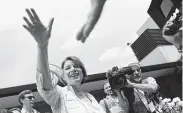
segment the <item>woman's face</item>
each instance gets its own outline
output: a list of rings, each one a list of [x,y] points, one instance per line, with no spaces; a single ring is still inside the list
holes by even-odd
[[[80,69],[79,65],[74,64],[74,62],[70,60],[67,60],[64,65],[63,72],[64,70],[64,79],[67,83],[68,85],[72,85],[81,84],[81,82],[83,79],[83,74],[81,68]]]
[[[109,95],[112,95],[113,93],[111,89],[110,84],[108,82],[104,84],[104,92]]]

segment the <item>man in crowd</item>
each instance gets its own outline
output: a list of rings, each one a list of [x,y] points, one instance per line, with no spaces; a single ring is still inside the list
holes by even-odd
[[[104,97],[104,99],[100,101],[100,104],[102,107],[106,112],[107,113],[128,113],[128,102],[122,91],[119,91],[113,92],[111,89],[110,85],[108,81],[107,80],[104,84],[104,91],[107,95],[105,99]],[[117,92],[118,96],[116,94]],[[121,94],[119,93],[121,92]]]
[[[31,90],[25,90],[23,91],[19,94],[18,99],[20,103],[22,106],[22,108],[21,113],[40,113],[34,109],[33,108],[34,104],[34,100],[35,98]]]
[[[141,71],[140,64],[136,63],[133,63],[128,66],[131,67],[134,72],[132,74],[128,75],[125,76],[129,79],[127,79],[127,85],[125,90],[124,91],[125,97],[127,97],[129,103],[131,110],[130,108],[130,113],[142,113],[140,112],[147,113],[149,112],[154,113],[155,111],[155,107],[152,100],[154,98],[149,96],[153,96],[153,94],[151,93],[157,92],[158,88],[158,84],[157,84],[155,79],[151,77],[149,77],[145,79],[142,80],[142,75]]]

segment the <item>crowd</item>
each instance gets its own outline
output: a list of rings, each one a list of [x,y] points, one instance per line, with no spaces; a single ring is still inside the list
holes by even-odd
[[[77,57],[71,57],[76,60],[75,62],[67,59],[64,61],[62,65],[68,62],[67,67],[74,63],[81,67],[82,70],[72,69],[69,76],[73,76],[73,79],[67,78],[59,78],[64,79],[67,84],[64,88],[57,85],[53,76],[51,81],[52,85],[52,89],[48,90],[43,88],[43,78],[39,71],[37,77],[37,84],[38,90],[40,94],[47,103],[51,106],[53,113],[65,112],[68,113],[76,112],[91,113],[149,113],[181,113],[183,106],[183,101],[177,97],[172,100],[168,98],[163,98],[159,93],[159,87],[154,78],[150,77],[146,78],[147,79],[142,79],[141,66],[137,63],[128,64],[132,70],[132,74],[125,74],[127,79],[127,83],[124,87],[117,89],[112,89],[110,84],[112,84],[109,77],[103,84],[105,94],[107,96],[98,103],[92,95],[86,92],[84,92],[80,89],[76,90],[73,88],[78,87],[72,85],[81,85],[83,82],[86,75],[82,75],[82,73],[86,73],[84,67],[83,66]],[[21,105],[21,109],[17,108],[13,108],[9,110],[3,109],[0,110],[0,113],[40,113],[34,109],[34,100],[35,98],[33,92],[30,90],[23,90],[18,96],[18,100]],[[120,72],[124,72],[124,68],[120,68]],[[52,72],[59,73],[54,70],[50,72]],[[107,77],[109,75],[109,71],[106,74]],[[113,77],[117,76],[114,73]],[[78,81],[80,83],[74,83]],[[60,77],[67,76],[64,75]]]
[[[37,59],[37,68],[36,81],[37,89],[39,93],[44,100],[51,108],[53,113],[118,113],[179,113],[182,111],[183,103],[179,98],[175,98],[171,101],[172,100],[164,98],[158,92],[160,88],[156,81],[153,77],[149,77],[144,79],[142,79],[141,65],[137,63],[132,63],[127,66],[131,69],[131,73],[125,73],[124,75],[126,79],[121,81],[126,82],[124,86],[120,88],[115,88],[115,89],[111,87],[111,82],[109,76],[104,85],[104,92],[106,93],[106,97],[99,102],[93,97],[90,93],[82,91],[81,86],[86,81],[87,73],[84,64],[80,60],[80,59],[74,56],[69,56],[63,61],[61,65],[62,73],[55,72],[55,71],[50,69],[48,57],[48,49],[49,41],[51,34],[54,18],[50,20],[48,27],[43,24],[34,9],[26,9],[29,19],[27,17],[23,17],[26,23],[27,24],[22,26],[32,35],[35,40],[37,44],[37,50],[38,54]],[[83,25],[80,31],[78,32],[77,39],[84,42],[94,27],[98,20],[101,14],[104,5],[107,0],[92,0],[92,5],[90,14],[89,14],[87,22]],[[18,100],[21,105],[21,109],[17,108],[13,108],[9,110],[3,109],[0,110],[0,113],[40,113],[34,108],[34,100],[35,98],[31,90],[26,90],[19,93]],[[169,26],[173,24],[169,20],[163,29],[163,34],[164,38],[169,39],[170,35],[167,36],[165,32],[170,29]],[[55,74],[61,82],[62,82],[66,85],[63,87],[59,86],[52,78],[52,74]],[[106,73],[106,77],[111,72],[113,72],[112,77],[116,77],[115,70],[111,70]],[[182,48],[181,44],[174,44],[178,49]],[[126,69],[122,68],[119,68],[120,72],[122,72]],[[175,38],[175,34],[171,36]]]

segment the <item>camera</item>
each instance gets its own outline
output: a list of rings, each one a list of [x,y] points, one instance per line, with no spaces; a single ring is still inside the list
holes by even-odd
[[[107,78],[109,79],[109,83],[112,89],[120,89],[124,88],[127,84],[127,79],[125,75],[128,74],[129,74],[129,75],[134,73],[134,69],[133,71],[131,67],[124,67],[120,69],[116,66],[111,69],[113,70],[109,70],[107,73]]]
[[[169,30],[165,31],[165,33],[163,34],[168,35],[175,35],[182,26],[182,22],[181,17],[182,19],[182,13],[180,12],[176,14],[176,18],[172,21],[173,23],[170,27],[169,25]]]

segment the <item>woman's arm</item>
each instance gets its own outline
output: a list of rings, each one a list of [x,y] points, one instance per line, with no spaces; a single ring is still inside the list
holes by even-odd
[[[51,67],[50,67],[50,71],[54,77],[52,79],[55,77],[58,78],[58,81],[57,82],[60,86],[66,86],[67,85],[66,82],[63,80],[63,70],[58,66],[53,64],[50,64]],[[52,80],[53,81],[53,80]]]
[[[37,69],[41,74],[42,72],[43,78],[43,88],[46,90],[48,90],[52,88],[53,87],[51,77],[51,75],[49,71],[50,69],[49,70],[48,55],[48,49],[47,51],[48,46],[46,44],[45,46],[44,46],[39,47],[38,45],[38,49],[37,64]]]
[[[26,11],[31,21],[30,21],[25,17],[23,17],[27,25],[23,25],[24,28],[33,36],[37,43],[38,56],[37,59],[37,69],[43,76],[43,88],[47,90],[51,89],[53,87],[52,84],[50,72],[48,60],[48,43],[49,39],[51,36],[51,32],[54,19],[52,18],[49,23],[48,27],[45,27],[40,20],[38,16],[34,10],[35,9],[28,10],[30,9],[26,9]]]

